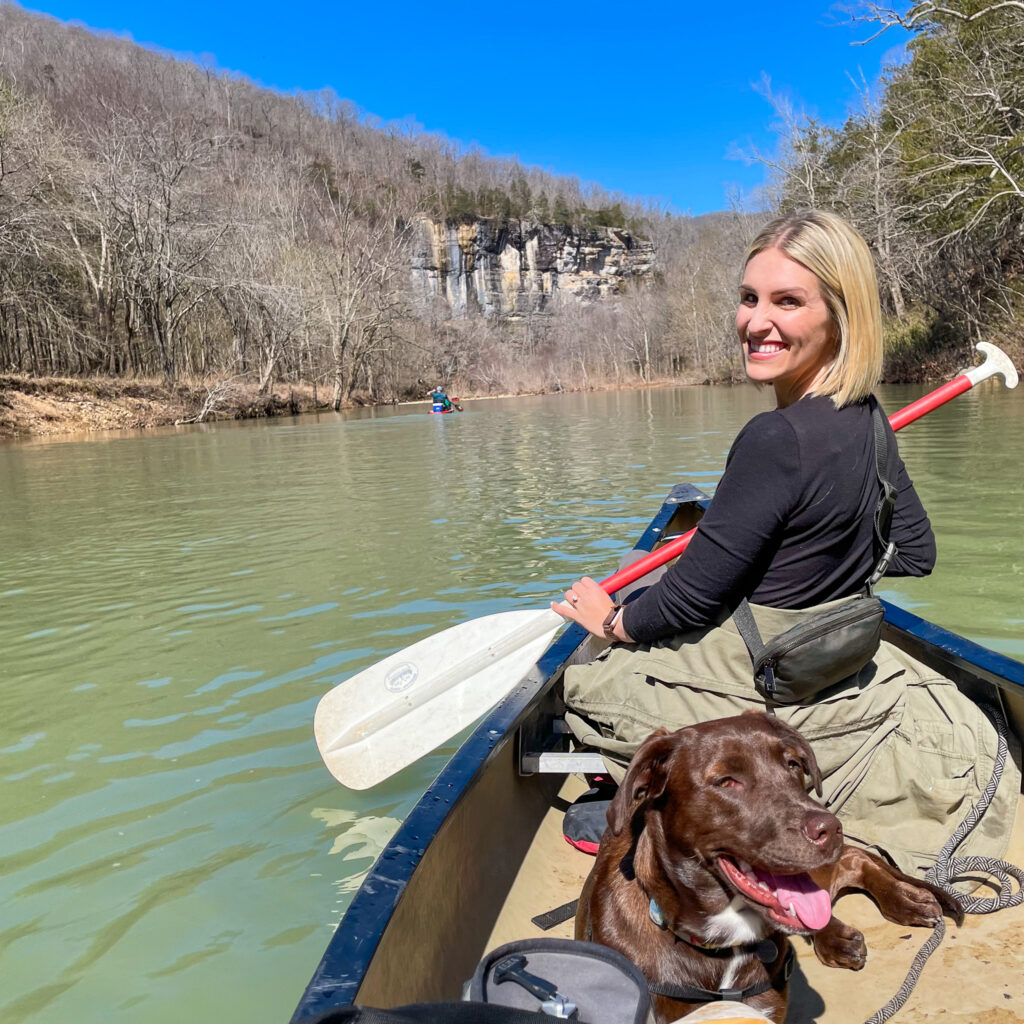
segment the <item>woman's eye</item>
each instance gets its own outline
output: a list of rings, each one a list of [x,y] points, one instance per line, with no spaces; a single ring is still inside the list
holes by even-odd
[[[752,305],[756,304],[756,296],[750,293],[741,293],[740,299],[741,305]]]
[[[785,308],[795,308],[798,304],[797,299],[787,296],[779,300],[779,305]]]

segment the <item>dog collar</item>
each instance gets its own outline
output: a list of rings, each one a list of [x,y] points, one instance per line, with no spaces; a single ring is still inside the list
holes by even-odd
[[[649,917],[660,928],[672,931],[678,939],[711,956],[731,955],[733,949],[755,954],[760,961],[766,965],[774,963],[779,958],[779,949],[774,941],[767,939],[754,943],[737,944],[729,946],[712,945],[690,933],[682,935],[669,928],[666,923],[664,914],[654,898],[649,899]]]
[[[698,987],[684,986],[648,981],[648,991],[652,994],[687,1002],[710,1002],[725,1001],[742,1002],[772,989],[782,992],[787,984],[792,973],[795,961],[795,955],[791,944],[786,942],[786,950],[780,972],[776,978],[769,977],[762,981],[743,989],[728,989],[710,990]]]

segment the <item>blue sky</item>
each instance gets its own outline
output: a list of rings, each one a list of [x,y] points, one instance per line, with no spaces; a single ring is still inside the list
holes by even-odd
[[[28,0],[28,8],[213,64],[284,92],[328,88],[384,121],[412,118],[424,128],[498,156],[517,156],[522,162],[696,214],[726,208],[731,188],[747,193],[763,179],[763,171],[728,156],[739,145],[772,149],[774,112],[753,86],[767,74],[773,87],[826,121],[841,121],[856,97],[849,76],[875,81],[884,62],[898,55],[904,36],[893,31],[869,45],[851,45],[871,34],[864,26],[851,26],[829,1],[664,3],[521,4],[368,2],[288,3],[177,0],[158,4],[104,0]]]

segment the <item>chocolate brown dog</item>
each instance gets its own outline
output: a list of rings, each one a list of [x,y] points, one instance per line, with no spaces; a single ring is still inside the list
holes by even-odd
[[[608,811],[608,826],[582,893],[576,920],[576,936],[617,948],[647,975],[659,1021],[676,1019],[706,1001],[725,998],[743,1001],[783,1021],[793,954],[787,935],[811,933],[816,954],[824,964],[856,970],[864,966],[867,951],[861,933],[831,916],[832,901],[849,888],[867,891],[886,918],[901,925],[933,926],[944,912],[961,922],[960,907],[943,891],[903,874],[870,853],[845,845],[840,821],[812,800],[805,790],[805,776],[821,795],[821,776],[810,746],[795,730],[766,713],[751,712],[670,732],[657,730],[638,750]]]

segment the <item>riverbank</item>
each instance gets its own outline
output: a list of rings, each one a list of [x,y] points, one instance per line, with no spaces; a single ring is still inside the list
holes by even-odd
[[[168,382],[104,377],[78,378],[35,378],[18,375],[0,375],[0,440],[80,434],[97,431],[134,429],[222,420],[275,417],[329,409],[330,390],[304,383],[280,384],[262,395],[255,384],[241,378],[219,379],[213,382]],[[909,349],[888,354],[883,379],[885,383],[938,383],[951,379],[969,360],[950,351],[922,359],[920,353]],[[636,389],[711,384],[701,375],[690,374],[647,382],[609,382],[582,390]],[[1018,367],[1024,359],[1024,346],[1001,338],[998,342]],[[521,394],[479,395],[453,385],[451,390],[465,402]],[[348,404],[349,408],[373,403],[359,398]],[[520,394],[547,393],[543,389]]]
[[[109,430],[134,429],[225,419],[261,418],[301,413],[323,407],[323,395],[306,384],[281,385],[262,395],[256,386],[243,381],[219,381],[214,384],[188,383],[169,384],[156,380],[129,380],[117,378],[34,378],[0,374],[0,438],[52,436]]]
[[[275,417],[330,409],[330,391],[303,383],[278,385],[266,394],[260,394],[255,384],[240,380],[203,384],[178,382],[172,385],[158,380],[131,380],[104,377],[82,378],[35,378],[0,374],[0,439],[11,439],[71,435],[110,430],[126,430],[215,421]],[[707,380],[691,376],[647,383],[620,383],[587,389],[596,390],[707,384]],[[463,401],[517,396],[510,394],[473,395],[453,389]],[[349,409],[374,403],[359,400],[346,404]],[[397,404],[427,404],[426,398]]]

